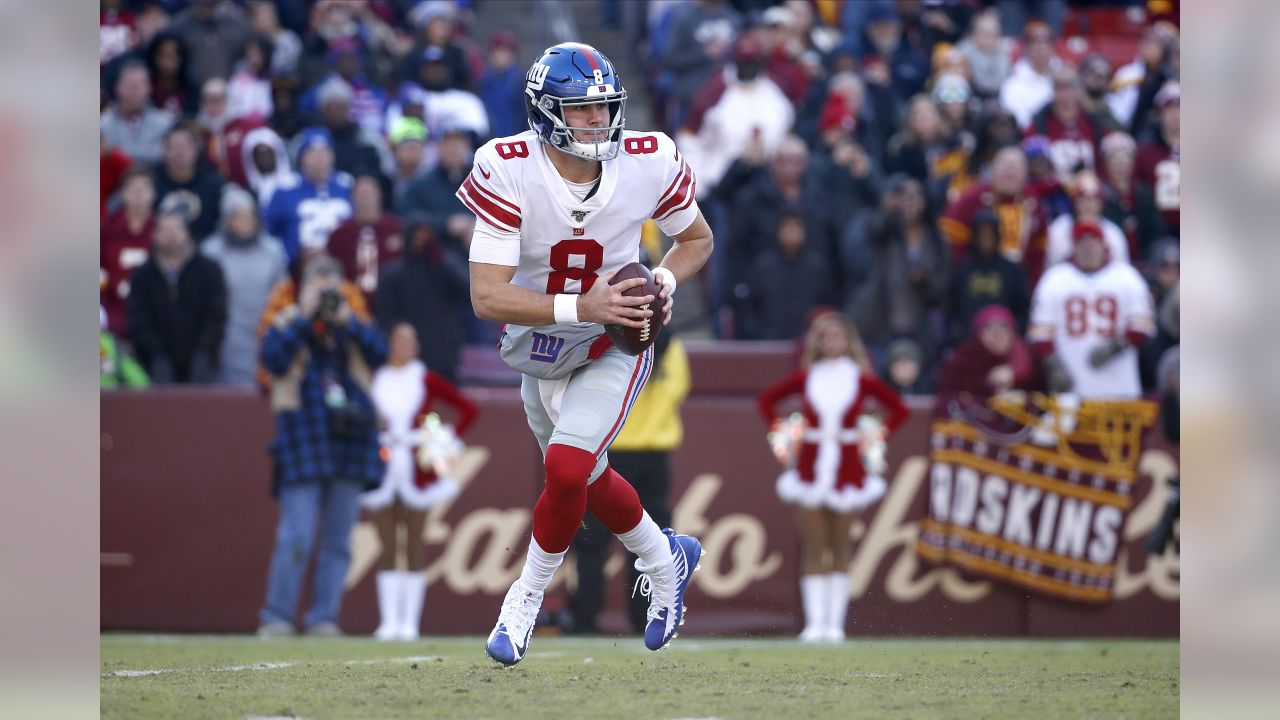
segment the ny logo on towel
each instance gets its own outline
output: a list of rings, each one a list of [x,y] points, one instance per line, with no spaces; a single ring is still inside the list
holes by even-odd
[[[564,338],[533,332],[531,336],[532,340],[532,348],[529,356],[531,360],[550,363],[555,363],[564,344]]]

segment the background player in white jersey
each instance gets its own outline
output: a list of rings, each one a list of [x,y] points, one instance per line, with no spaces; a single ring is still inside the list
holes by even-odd
[[[1051,392],[1072,392],[1085,399],[1129,399],[1139,397],[1141,392],[1137,348],[1154,334],[1153,300],[1144,280],[1129,263],[1110,261],[1101,228],[1095,223],[1077,222],[1073,231],[1074,246],[1071,261],[1053,266],[1043,275],[1034,292],[1028,334],[1035,351],[1043,360]]]
[[[534,509],[533,534],[523,571],[508,592],[485,649],[496,661],[512,666],[524,657],[542,598],[588,508],[639,558],[636,564],[651,601],[644,643],[653,651],[667,645],[683,620],[683,594],[702,550],[696,539],[659,528],[642,508],[635,490],[609,467],[606,452],[652,368],[652,350],[631,357],[612,347],[603,329],[609,323],[643,328],[653,297],[631,298],[622,293],[644,282],[635,278],[612,286],[607,282],[618,269],[638,259],[641,224],[651,216],[676,243],[653,273],[661,281],[667,323],[675,287],[700,269],[712,252],[712,234],[694,200],[694,176],[672,142],[665,134],[624,131],[626,94],[611,62],[596,49],[577,43],[563,43],[547,49],[528,71],[525,93],[530,131],[493,140],[477,151],[474,168],[457,195],[479,218],[470,248],[472,299],[477,316],[507,323],[501,347],[503,360],[524,374],[521,391],[529,423],[543,451],[547,480]]]

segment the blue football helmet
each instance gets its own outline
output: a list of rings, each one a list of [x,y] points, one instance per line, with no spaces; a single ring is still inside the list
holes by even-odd
[[[525,96],[529,125],[544,141],[561,150],[589,160],[609,160],[617,155],[625,123],[626,94],[614,66],[603,53],[585,44],[566,42],[548,48],[530,68],[526,76]],[[565,119],[564,107],[602,103],[608,103],[609,125],[602,128],[570,127]],[[589,139],[594,135],[605,135],[599,139]]]

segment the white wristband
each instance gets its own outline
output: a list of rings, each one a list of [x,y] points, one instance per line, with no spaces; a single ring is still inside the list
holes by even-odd
[[[671,270],[662,266],[658,266],[653,269],[652,274],[656,279],[660,279],[662,283],[668,288],[669,295],[673,295],[675,291],[677,284],[674,274]]]
[[[553,299],[553,311],[556,324],[575,324],[579,323],[577,304],[579,295],[575,294],[560,293],[555,295]]]

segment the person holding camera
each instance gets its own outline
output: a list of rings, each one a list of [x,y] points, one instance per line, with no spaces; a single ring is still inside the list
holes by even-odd
[[[260,359],[272,378],[271,401],[276,417],[276,434],[269,450],[274,462],[273,493],[280,502],[279,524],[268,576],[266,601],[261,612],[260,636],[293,635],[293,621],[303,575],[314,545],[318,545],[310,607],[305,614],[305,630],[312,635],[340,635],[337,620],[350,558],[349,536],[358,515],[359,495],[380,485],[385,465],[380,455],[376,415],[370,396],[372,369],[385,362],[388,347],[378,328],[355,317],[339,289],[342,277],[340,264],[325,254],[310,259],[303,272],[298,302],[277,314],[263,341]]]
[[[948,285],[948,262],[946,246],[936,230],[928,209],[924,188],[918,180],[898,173],[888,179],[881,209],[868,228],[876,260],[867,281],[853,298],[847,310],[875,355],[883,355],[892,341],[901,338],[915,340],[925,358],[937,357],[940,341],[934,329],[933,315],[945,298]],[[924,367],[921,374],[929,375],[932,367]]]

